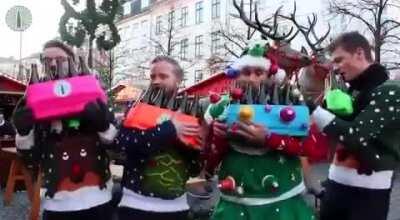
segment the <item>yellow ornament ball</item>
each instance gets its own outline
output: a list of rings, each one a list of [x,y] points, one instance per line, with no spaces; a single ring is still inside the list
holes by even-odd
[[[239,120],[241,121],[248,122],[252,120],[253,116],[254,112],[253,114],[253,110],[252,108],[248,106],[245,106],[241,108],[239,114]]]

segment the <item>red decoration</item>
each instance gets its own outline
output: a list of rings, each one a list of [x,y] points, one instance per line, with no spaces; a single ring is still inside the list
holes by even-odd
[[[211,94],[209,98],[210,98],[210,101],[212,104],[216,104],[221,98],[221,96],[215,93]]]
[[[218,186],[221,189],[219,190],[226,191],[235,191],[236,187],[236,183],[233,177],[229,176],[224,179],[225,180],[220,181],[220,182]]]
[[[231,95],[232,99],[236,100],[240,100],[243,96],[243,90],[239,88],[235,88],[231,90]]]

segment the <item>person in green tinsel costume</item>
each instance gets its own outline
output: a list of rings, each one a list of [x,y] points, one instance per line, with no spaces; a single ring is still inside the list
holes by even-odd
[[[224,121],[224,115],[229,114],[225,112],[216,117],[213,111],[213,104],[206,111],[205,119],[211,124],[212,135],[212,149],[205,166],[207,171],[212,175],[216,167],[221,164],[217,173],[220,181],[221,198],[214,210],[212,220],[242,219],[251,220],[310,220],[315,218],[313,211],[302,198],[302,194],[305,189],[299,156],[312,156],[315,142],[310,141],[307,137],[302,140],[289,134],[278,134],[264,126],[255,123],[248,119],[252,118],[255,113],[251,108],[242,107],[237,123],[228,126]],[[278,68],[276,60],[267,58],[268,44],[264,41],[258,41],[248,47],[240,58],[228,69],[227,74],[232,75],[236,70],[236,85],[247,85],[240,90],[232,89],[231,97],[239,99],[240,104],[265,104],[266,112],[269,107],[274,108],[282,102],[273,103],[280,99],[281,94],[277,89],[281,87],[282,80],[285,76],[283,71]],[[246,99],[262,93],[258,90],[262,85],[268,85],[271,90],[270,94],[275,94],[276,99],[264,97],[268,102],[263,102],[263,100],[242,102]],[[225,97],[221,97],[220,103],[224,102]],[[252,90],[253,96],[249,95],[249,90]]]

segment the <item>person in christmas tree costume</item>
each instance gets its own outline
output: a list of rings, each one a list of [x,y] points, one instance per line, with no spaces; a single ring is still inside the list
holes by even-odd
[[[63,220],[86,219],[111,220],[112,206],[110,205],[112,184],[109,168],[109,159],[102,145],[112,143],[117,131],[112,123],[113,115],[105,104],[100,100],[86,104],[83,112],[79,115],[72,118],[54,119],[50,121],[35,121],[32,110],[26,104],[25,96],[18,104],[13,115],[13,122],[17,131],[16,138],[16,145],[18,152],[28,169],[32,170],[35,180],[39,166],[43,175],[42,182],[43,186],[46,190],[42,203],[44,220]],[[45,80],[57,79],[78,74],[74,65],[74,55],[71,49],[62,43],[54,40],[47,42],[44,46],[42,61],[46,71]],[[36,71],[32,70],[31,83],[37,83],[39,79]]]
[[[302,141],[294,137],[276,134],[269,131],[268,128],[251,122],[237,122],[234,128],[215,120],[212,124],[213,139],[211,152],[206,163],[206,169],[211,175],[216,166],[222,161],[218,175],[221,182],[221,198],[212,215],[213,220],[237,219],[256,220],[270,219],[275,220],[306,220],[315,219],[312,209],[306,204],[301,195],[305,188],[303,181],[302,170],[299,156],[320,156],[315,147],[317,139],[307,138]],[[261,83],[267,81],[274,81],[269,84],[278,84],[283,70],[277,72],[277,64],[274,60],[266,57],[268,46],[264,40],[251,45],[237,61],[232,65],[232,69],[239,71],[235,82],[242,83],[250,83],[251,87],[246,89],[254,89],[259,88]]]
[[[338,97],[332,99],[327,94],[326,107],[318,106],[312,115],[318,126],[322,130],[331,138],[339,142],[334,160],[330,166],[328,180],[325,193],[321,205],[321,220],[337,219],[352,220],[382,220],[386,219],[389,207],[393,175],[393,171],[399,162],[400,154],[399,146],[400,140],[400,83],[388,80],[388,71],[381,65],[373,62],[370,46],[366,38],[357,32],[349,32],[341,35],[330,45],[329,49],[338,73],[350,84],[349,93],[353,101],[349,103],[348,98]],[[341,115],[331,109],[352,109],[352,111],[343,111]]]
[[[187,203],[185,191],[185,184],[190,176],[196,176],[199,171],[199,167],[198,160],[199,152],[184,145],[181,140],[182,136],[197,136],[200,131],[200,127],[195,125],[183,123],[178,121],[173,118],[165,118],[156,127],[145,130],[132,129],[128,128],[121,128],[116,143],[122,151],[126,153],[127,159],[124,168],[124,172],[122,181],[123,191],[123,195],[119,206],[118,215],[120,220],[137,219],[143,219],[150,220],[161,219],[166,220],[187,219],[189,207]],[[175,95],[183,76],[183,71],[179,65],[174,59],[164,56],[158,56],[151,62],[150,73],[150,86],[154,89],[163,89],[165,95],[171,98]],[[136,117],[146,117],[146,115],[139,115]]]

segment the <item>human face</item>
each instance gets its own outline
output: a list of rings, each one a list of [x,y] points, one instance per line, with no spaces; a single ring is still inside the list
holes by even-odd
[[[65,51],[60,48],[56,47],[48,47],[50,48],[45,48],[43,52],[43,63],[44,65],[47,69],[46,73],[48,73],[55,74],[57,67],[57,61],[60,61],[63,69],[64,69],[64,73],[66,73],[68,69],[68,55]]]
[[[267,79],[267,72],[265,69],[258,67],[245,66],[241,71],[237,79],[238,84],[239,83],[250,84],[252,87],[257,88],[258,88],[261,83]]]
[[[347,51],[341,47],[339,47],[334,50],[332,54],[332,58],[334,65],[335,70],[342,76],[345,81],[350,81],[356,78],[362,73],[364,69],[364,65],[366,61],[363,50],[360,48],[358,49],[353,53]]]
[[[165,61],[161,61],[151,65],[150,72],[150,84],[155,87],[162,88],[169,92],[176,91],[180,82],[180,78],[179,80],[174,72],[176,70],[175,69],[173,65]]]

